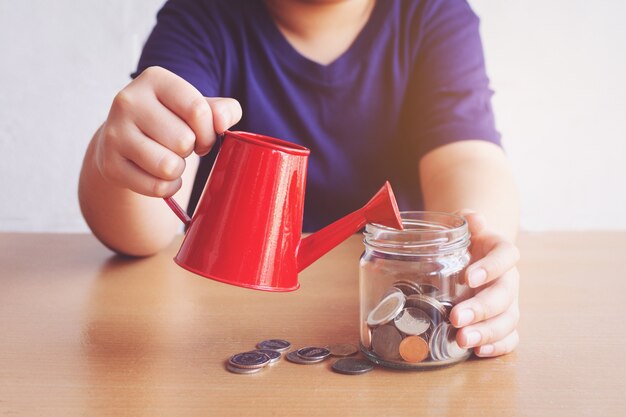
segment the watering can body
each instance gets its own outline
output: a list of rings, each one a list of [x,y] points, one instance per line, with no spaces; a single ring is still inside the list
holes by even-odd
[[[302,270],[369,222],[377,223],[396,228],[402,228],[399,212],[388,182],[363,208],[301,240],[307,165],[309,150],[299,145],[266,136],[245,132],[226,131],[223,142],[192,219],[170,197],[165,201],[186,224],[187,230],[175,262],[182,267],[202,276],[238,286],[269,291],[293,291],[299,287],[297,275]]]

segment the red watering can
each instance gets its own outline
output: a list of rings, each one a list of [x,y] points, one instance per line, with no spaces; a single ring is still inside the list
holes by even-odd
[[[174,260],[179,266],[202,276],[237,286],[269,291],[292,291],[299,288],[297,274],[368,223],[376,223],[400,229],[402,225],[394,195],[388,182],[365,206],[313,234],[301,239],[306,174],[309,149],[286,141],[251,133],[225,131],[223,143],[192,219],[171,197],[164,199],[188,228],[180,249]]]

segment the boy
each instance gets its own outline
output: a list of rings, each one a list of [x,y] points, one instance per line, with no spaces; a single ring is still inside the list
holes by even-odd
[[[461,329],[456,338],[462,347],[473,348],[478,356],[496,356],[510,352],[517,346],[518,296],[517,250],[513,243],[517,232],[518,204],[513,180],[494,125],[477,19],[464,0],[441,0],[171,0],[159,13],[157,24],[145,46],[135,77],[114,99],[107,119],[94,135],[85,157],[78,190],[83,213],[94,234],[106,245],[118,252],[138,256],[153,254],[170,243],[180,225],[160,197],[173,195],[192,212],[214,159],[216,135],[236,124],[237,128],[297,142],[311,149],[305,207],[304,231],[313,231],[360,206],[387,178],[392,182],[401,209],[459,212],[467,217],[472,235],[472,263],[467,271],[467,280],[477,294],[454,307],[450,321]]]

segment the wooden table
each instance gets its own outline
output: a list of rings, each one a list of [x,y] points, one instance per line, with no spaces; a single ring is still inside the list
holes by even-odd
[[[242,416],[569,416],[626,416],[626,275],[626,232],[522,234],[519,242],[522,253],[520,347],[511,355],[494,359],[473,359],[450,368],[423,372],[402,372],[379,368],[362,376],[345,376],[331,372],[330,361],[308,367],[283,361],[255,375],[236,375],[225,371],[224,362],[232,354],[253,348],[256,342],[268,338],[286,338],[297,346],[358,341],[358,258],[363,248],[359,236],[355,236],[300,274],[301,289],[293,293],[274,294],[237,288],[195,276],[172,263],[177,244],[158,256],[137,260],[115,257],[90,235],[39,234],[0,234],[0,415],[85,416],[163,415]]]

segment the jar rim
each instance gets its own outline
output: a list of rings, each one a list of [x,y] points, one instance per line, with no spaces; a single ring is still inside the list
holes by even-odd
[[[467,221],[464,217],[450,213],[430,211],[404,211],[399,213],[405,230],[396,229],[378,224],[372,223],[366,224],[364,243],[378,250],[385,249],[394,253],[421,254],[445,253],[467,248],[470,243],[470,235]]]

